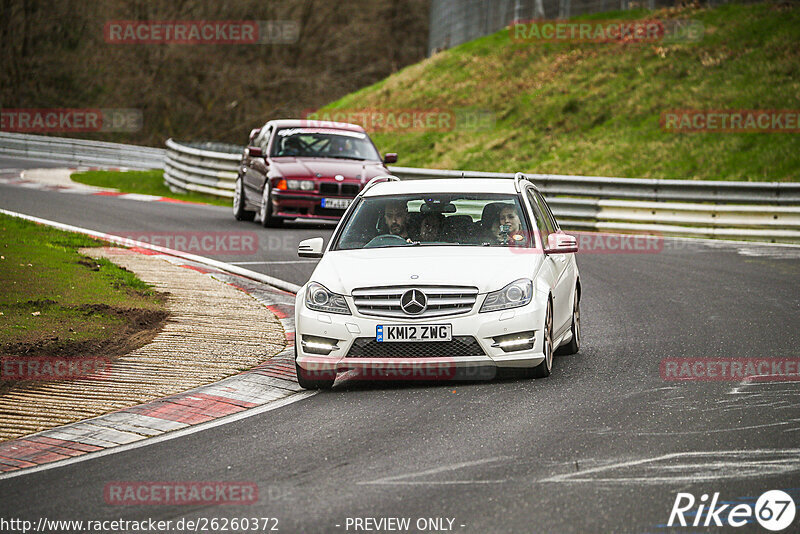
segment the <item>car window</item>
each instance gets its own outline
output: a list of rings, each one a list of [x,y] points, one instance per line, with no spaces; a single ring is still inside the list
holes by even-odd
[[[498,194],[428,193],[428,194],[384,196],[363,198],[345,222],[333,249],[379,248],[397,246],[451,246],[455,245],[521,247],[529,246],[529,224],[518,196]]]
[[[555,231],[559,231],[559,226],[551,210],[549,204],[545,200],[542,194],[538,191],[533,191],[536,197],[539,205],[544,209],[547,215],[550,225]]]
[[[528,188],[526,192],[528,200],[534,212],[537,229],[541,237],[542,247],[546,249],[548,241],[548,235],[555,231],[546,213],[536,197],[532,188]]]
[[[365,133],[327,128],[284,128],[277,131],[271,150],[271,157],[322,157],[363,160],[380,160],[380,156],[369,138]]]
[[[265,155],[267,152],[269,142],[271,136],[272,126],[265,131],[260,134],[256,141],[258,145],[262,150]]]

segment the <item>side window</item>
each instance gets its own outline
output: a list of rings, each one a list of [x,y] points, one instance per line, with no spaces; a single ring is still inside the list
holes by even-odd
[[[549,206],[544,199],[540,192],[536,191],[535,195],[541,208],[543,209],[547,216],[550,222],[550,226],[556,231],[560,229],[558,224]]]
[[[534,217],[535,215],[537,229],[541,238],[543,248],[546,248],[548,243],[548,235],[554,230],[550,224],[546,214],[542,210],[537,201],[532,189],[528,188],[526,191],[527,198],[534,212]]]
[[[265,131],[261,133],[259,137],[256,141],[261,148],[264,154],[268,154],[267,150],[271,136],[272,132],[272,126]]]

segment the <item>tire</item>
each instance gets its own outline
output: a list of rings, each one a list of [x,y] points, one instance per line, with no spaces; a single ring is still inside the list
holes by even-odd
[[[272,217],[272,205],[269,190],[269,185],[265,184],[264,190],[262,196],[261,206],[259,211],[262,227],[277,227],[282,225],[284,219],[280,219]]]
[[[552,334],[552,308],[551,303],[548,299],[548,304],[545,319],[545,345],[544,349],[546,355],[545,360],[535,367],[522,368],[518,367],[508,368],[498,368],[497,375],[500,378],[507,378],[511,377],[518,378],[544,378],[550,375],[553,359]]]
[[[305,376],[309,372],[304,370],[296,363],[297,353],[296,344],[294,348],[295,354],[296,377],[299,384],[302,388],[309,390],[328,390],[332,388],[335,380],[335,372],[333,373],[333,378],[324,378],[318,379],[308,378]]]
[[[233,213],[236,220],[241,221],[253,221],[255,218],[256,212],[247,210],[245,208],[245,197],[243,189],[243,185],[241,177],[238,177],[235,184],[233,203]]]
[[[580,324],[580,318],[579,295],[576,289],[574,297],[572,324],[571,328],[572,338],[569,343],[561,347],[556,351],[556,355],[571,355],[579,352],[581,339]]]
[[[537,366],[531,369],[531,377],[536,378],[546,378],[551,374],[553,359],[553,340],[552,335],[553,331],[552,304],[549,299],[546,311],[544,329],[543,350],[546,358]]]

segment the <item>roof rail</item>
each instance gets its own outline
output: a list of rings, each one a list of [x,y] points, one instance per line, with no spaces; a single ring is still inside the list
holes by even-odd
[[[521,192],[521,187],[520,182],[523,180],[531,182],[530,178],[521,172],[517,172],[514,177],[514,182],[515,188],[517,192]]]
[[[370,188],[374,185],[378,183],[390,181],[400,181],[399,177],[392,175],[380,175],[382,176],[377,176],[369,180],[369,182],[365,185],[360,194],[364,193]]]

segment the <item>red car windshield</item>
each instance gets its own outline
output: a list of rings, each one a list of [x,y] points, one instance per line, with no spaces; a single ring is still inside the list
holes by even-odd
[[[322,128],[285,128],[277,131],[275,140],[272,145],[271,156],[276,157],[288,156],[295,157],[315,157],[381,161],[380,156],[369,138],[365,133],[352,131]]]

